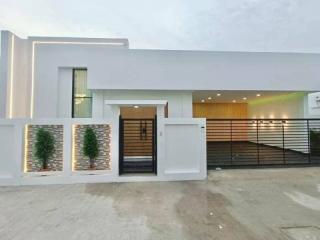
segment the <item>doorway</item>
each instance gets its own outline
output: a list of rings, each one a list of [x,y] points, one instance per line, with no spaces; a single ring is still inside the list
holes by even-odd
[[[132,107],[120,107],[119,130],[119,175],[125,174],[148,173],[157,174],[157,140],[156,136],[157,130],[157,126],[156,107],[139,107],[136,106]]]

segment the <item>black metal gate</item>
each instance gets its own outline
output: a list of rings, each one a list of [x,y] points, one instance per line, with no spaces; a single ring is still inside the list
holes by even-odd
[[[262,166],[277,166],[300,165],[311,165],[320,164],[320,119],[207,119],[207,157],[208,169],[212,169],[218,167],[239,167]]]
[[[122,119],[120,115],[119,128],[119,174],[132,173],[157,173],[157,126],[156,117],[153,119]]]

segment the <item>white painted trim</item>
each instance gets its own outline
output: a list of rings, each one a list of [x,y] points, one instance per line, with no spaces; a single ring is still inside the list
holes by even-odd
[[[128,106],[137,105],[142,106],[159,105],[165,105],[167,104],[167,100],[105,100],[105,104],[108,105],[117,105]]]

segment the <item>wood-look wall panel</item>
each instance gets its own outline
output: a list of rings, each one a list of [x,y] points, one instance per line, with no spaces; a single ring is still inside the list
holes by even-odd
[[[193,103],[193,116],[196,118],[219,119],[246,119],[248,116],[247,103]],[[247,141],[248,137],[248,126],[244,125],[240,123],[234,122],[233,129],[231,128],[230,121],[215,122],[211,122],[207,121],[207,141],[232,141]],[[231,130],[233,131],[233,135],[231,139]]]
[[[120,109],[120,113],[123,119],[152,119],[155,117],[156,113],[156,107],[141,107],[137,108],[129,107],[121,107]]]
[[[206,118],[211,119],[209,118],[218,119],[243,119],[247,118],[248,114],[247,105],[246,103],[194,103],[193,106],[193,117],[198,118]]]

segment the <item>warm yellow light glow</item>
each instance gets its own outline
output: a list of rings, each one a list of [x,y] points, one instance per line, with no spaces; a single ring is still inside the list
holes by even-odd
[[[72,125],[72,171],[74,171],[75,167],[75,125]]]
[[[9,114],[9,118],[12,118],[13,116],[13,90],[14,66],[14,57],[15,41],[15,37],[16,36],[12,35],[11,46],[11,58],[10,75],[10,96],[9,94],[10,99]]]
[[[208,97],[208,100],[212,100],[212,97]]]
[[[27,125],[25,126],[24,141],[24,167],[23,171],[26,173],[28,171],[27,166],[28,145],[28,130],[29,126]]]
[[[203,99],[200,101],[203,103],[206,101]]]
[[[123,42],[82,42],[64,41],[35,41],[32,43],[39,44],[52,44],[69,45],[103,45],[120,46],[124,46],[127,44]]]
[[[30,100],[31,98],[30,107],[30,117],[33,118],[34,112],[34,74],[35,68],[34,70],[35,64],[35,45],[38,44],[55,44],[78,45],[102,45],[121,46],[125,46],[126,44],[127,43],[119,42],[108,42],[110,43],[104,42],[81,42],[63,41],[59,42],[51,41],[33,41],[32,46],[32,61],[31,80],[31,95]]]

